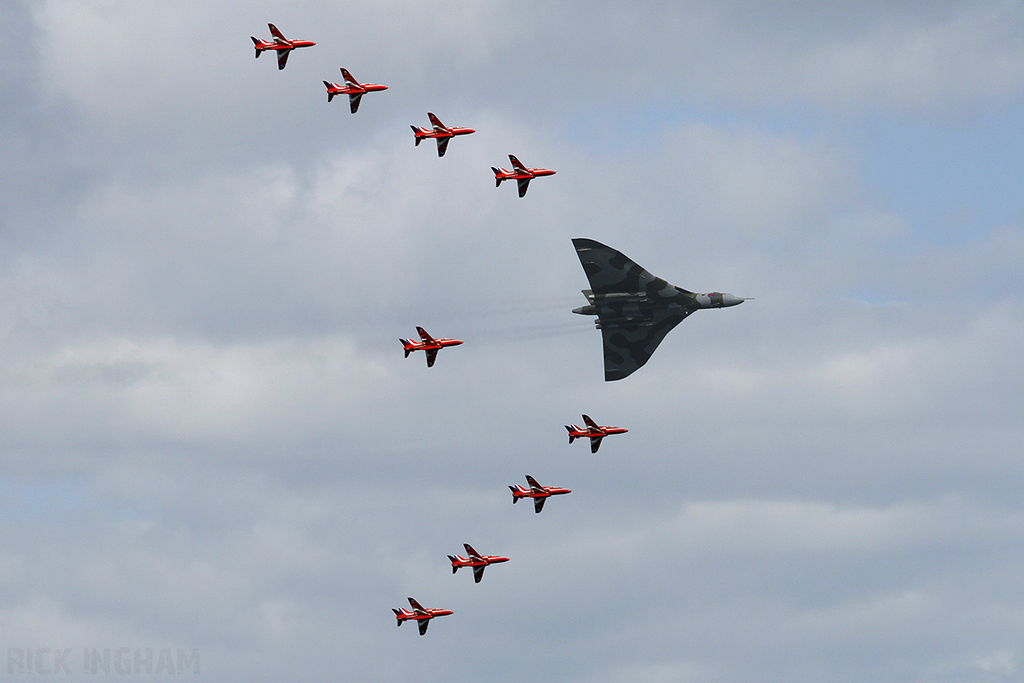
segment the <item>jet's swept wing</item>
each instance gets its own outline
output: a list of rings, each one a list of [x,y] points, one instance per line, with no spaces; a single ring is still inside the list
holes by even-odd
[[[519,197],[524,197],[528,189],[529,184],[532,179],[528,177],[518,179],[518,191]]]
[[[341,67],[340,70],[347,85],[356,87],[360,87],[362,85],[343,67]]]
[[[431,344],[435,343],[435,339],[430,336],[422,327],[417,326],[416,328],[419,335],[423,343]]]
[[[479,565],[473,566],[474,578],[475,583],[479,583],[481,580],[486,566],[484,563]]]
[[[534,492],[539,492],[544,490],[535,479],[531,475],[526,475],[527,480],[529,485],[530,485]]]
[[[542,509],[547,498],[546,496],[542,497],[538,497],[534,498],[535,508],[535,513],[540,513]]]
[[[291,49],[283,49],[278,51],[278,62],[279,70],[283,70],[285,68]]]
[[[270,23],[269,22],[268,26],[271,33],[275,40],[281,42],[287,43],[287,40],[274,24]]]
[[[587,426],[593,429],[600,429],[599,425],[591,418],[587,415],[583,413],[582,417],[584,421]]]
[[[427,367],[432,367],[436,359],[439,348],[430,348],[425,350],[426,359]]]
[[[661,311],[652,315],[650,320],[643,325],[634,327],[602,327],[602,331],[605,359],[605,380],[610,381],[626,378],[646,363],[664,338],[674,327],[688,316],[693,311],[683,311],[672,313]]]
[[[363,93],[349,93],[350,105],[350,110],[353,114],[357,112],[361,98]]]
[[[597,453],[601,443],[603,436],[590,436],[591,450],[592,454]]]
[[[437,142],[438,156],[443,157],[446,151],[448,145],[451,139],[450,137],[438,137]]]
[[[428,117],[431,123],[434,128],[435,132],[448,132],[448,130],[440,120],[432,113],[428,112]]]
[[[421,636],[425,634],[430,623],[430,619],[422,619],[424,620],[419,620],[418,624],[419,628],[419,633]]]
[[[572,240],[591,287],[585,294],[591,305],[577,311],[598,315],[597,325],[602,331],[606,382],[627,377],[645,364],[669,331],[700,307],[696,302],[694,293],[674,286],[648,272],[620,252],[594,240],[582,238]]]

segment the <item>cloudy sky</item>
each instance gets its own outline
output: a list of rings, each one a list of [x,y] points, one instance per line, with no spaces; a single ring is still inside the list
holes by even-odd
[[[542,680],[577,683],[1024,681],[1024,198],[1024,2],[455,2],[0,0],[8,40],[0,76],[0,677],[48,669],[60,650],[73,677],[88,673],[82,652],[126,649],[142,662],[120,680],[146,679],[146,651],[199,653],[199,679],[218,681]],[[588,285],[569,240],[597,238],[679,287],[756,297],[738,308],[698,313],[673,330],[645,368],[621,382],[604,383],[600,338],[590,319],[570,314]],[[427,369],[419,353],[405,360],[398,342],[417,326],[466,341]],[[475,585],[464,571],[452,577],[446,557],[466,544],[513,558]],[[318,45],[294,52],[283,72],[269,54],[255,61],[249,36],[268,37],[267,22]],[[426,111],[478,132],[452,141],[445,157],[413,141],[408,125],[427,125]],[[389,85],[350,114],[344,98],[328,104],[322,80],[338,81],[342,65],[362,80]],[[412,625],[396,630],[391,610],[408,597],[456,611],[420,638]],[[528,474],[574,493],[550,501],[541,515],[511,502],[507,487]],[[490,175],[510,154],[559,174],[535,181],[524,199]],[[564,437],[583,412],[631,431],[607,440],[597,455]]]

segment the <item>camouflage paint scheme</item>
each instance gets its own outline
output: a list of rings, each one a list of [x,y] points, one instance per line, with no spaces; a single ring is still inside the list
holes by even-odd
[[[582,290],[591,305],[573,309],[574,313],[597,316],[596,327],[602,331],[604,352],[605,381],[613,381],[627,377],[645,364],[669,331],[693,312],[702,308],[718,308],[740,304],[744,299],[723,293],[698,294],[674,286],[648,272],[620,252],[592,239],[576,238],[572,241],[591,286],[591,290]]]

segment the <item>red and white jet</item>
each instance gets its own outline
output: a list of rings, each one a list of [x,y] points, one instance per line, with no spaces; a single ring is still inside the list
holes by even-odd
[[[582,428],[576,425],[565,425],[569,435],[569,443],[571,444],[577,438],[590,438],[591,444],[591,452],[596,453],[604,437],[609,435],[626,433],[628,430],[624,428],[597,425],[590,417],[584,414],[582,416],[587,428]]]
[[[351,113],[356,114],[362,95],[368,92],[380,91],[388,89],[386,85],[382,85],[367,83],[358,83],[345,68],[340,68],[345,81],[345,86],[326,81],[322,81],[327,88],[328,102],[331,102],[335,95],[346,94],[349,96]]]
[[[434,363],[439,349],[450,346],[462,345],[462,340],[441,338],[436,339],[432,337],[421,327],[417,326],[416,328],[422,341],[417,342],[402,338],[399,339],[403,346],[406,359],[412,351],[421,350],[425,351],[426,355],[427,367],[432,367]]]
[[[458,135],[462,135],[474,133],[475,129],[456,127],[445,127],[433,113],[428,112],[428,116],[434,129],[421,128],[416,126],[411,126],[414,133],[416,147],[423,139],[430,138],[437,138],[438,157],[443,157],[451,138]]]
[[[571,493],[570,489],[555,487],[542,487],[531,475],[525,475],[530,487],[529,489],[519,486],[508,486],[512,492],[513,503],[517,503],[520,498],[529,497],[534,499],[536,513],[540,513],[547,498],[553,495],[558,495]]]
[[[509,158],[513,168],[510,172],[503,168],[491,167],[495,175],[496,183],[496,187],[500,187],[500,184],[505,180],[518,180],[518,187],[519,197],[524,197],[527,191],[530,182],[533,178],[537,177],[553,175],[557,171],[539,168],[526,168],[515,156],[510,154]]]
[[[449,555],[448,557],[452,563],[453,575],[462,567],[473,567],[474,580],[477,584],[481,581],[485,567],[491,564],[507,562],[510,558],[506,557],[485,555],[481,555],[474,550],[469,544],[463,544],[468,556],[467,559],[457,555]]]
[[[255,46],[255,57],[259,58],[262,52],[266,50],[273,50],[278,52],[278,64],[279,70],[284,70],[291,50],[298,48],[312,46],[316,44],[312,41],[304,40],[292,40],[286,39],[280,31],[271,22],[268,26],[273,37],[273,41],[264,41],[253,36],[251,36]]]
[[[410,620],[418,621],[419,632],[421,636],[426,633],[430,620],[435,617],[451,615],[454,611],[443,609],[428,609],[424,608],[414,599],[409,596],[408,601],[413,609],[411,611],[403,608],[402,610],[391,608],[397,619],[397,625],[400,627],[403,621]]]

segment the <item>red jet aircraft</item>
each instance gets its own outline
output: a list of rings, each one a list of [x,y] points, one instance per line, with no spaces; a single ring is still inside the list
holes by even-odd
[[[418,621],[419,632],[421,636],[426,633],[430,620],[435,617],[451,615],[454,611],[443,609],[425,609],[414,599],[409,596],[408,601],[413,609],[411,611],[403,608],[402,610],[391,608],[397,619],[397,625],[400,627],[404,620],[413,620]]]
[[[553,175],[556,171],[538,168],[526,168],[515,156],[510,154],[509,158],[513,168],[510,172],[502,168],[491,167],[495,175],[496,183],[496,187],[500,187],[500,184],[505,180],[518,180],[518,187],[519,197],[524,197],[527,191],[530,182],[533,178],[537,177]]]
[[[535,508],[535,513],[540,513],[547,498],[553,495],[567,494],[572,492],[570,489],[555,487],[543,487],[530,475],[525,476],[531,488],[527,489],[521,486],[509,486],[513,497],[513,503],[517,503],[520,498],[527,497],[534,498]]]
[[[344,94],[349,95],[351,113],[356,113],[363,93],[386,90],[388,86],[368,83],[360,83],[354,79],[351,75],[345,68],[340,68],[345,81],[345,86],[323,80],[323,82],[327,88],[328,103],[332,100],[335,95]]]
[[[436,339],[431,337],[422,327],[417,326],[416,328],[422,341],[417,342],[402,338],[399,339],[403,346],[406,359],[414,350],[424,350],[426,354],[427,367],[432,367],[434,363],[439,349],[449,346],[455,346],[463,343],[461,340],[441,338]]]
[[[464,558],[457,555],[448,557],[452,563],[453,574],[457,572],[461,567],[473,567],[474,579],[477,584],[481,581],[485,567],[491,564],[507,562],[510,558],[497,556],[481,555],[474,550],[469,544],[464,544],[468,557]]]
[[[603,438],[608,435],[626,433],[628,430],[624,428],[597,425],[590,417],[584,414],[582,416],[587,428],[582,428],[576,425],[565,425],[569,435],[569,443],[571,444],[577,438],[590,438],[591,444],[591,452],[596,454]]]
[[[288,40],[283,35],[272,23],[268,24],[271,33],[274,39],[272,42],[251,37],[254,43],[256,52],[254,57],[259,58],[262,52],[266,50],[274,50],[278,52],[278,62],[279,70],[283,70],[286,65],[290,51],[296,48],[312,46],[316,44],[312,41],[302,40]]]
[[[416,147],[423,139],[430,138],[437,138],[438,157],[443,157],[450,139],[455,136],[474,133],[475,129],[456,127],[445,127],[433,113],[428,112],[428,116],[434,129],[421,128],[416,126],[411,126],[414,133]]]

